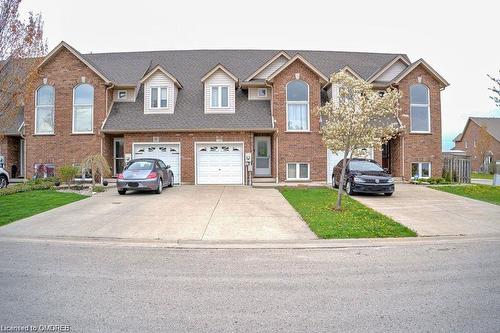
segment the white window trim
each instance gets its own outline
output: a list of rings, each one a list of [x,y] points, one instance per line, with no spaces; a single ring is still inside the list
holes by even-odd
[[[40,86],[35,90],[35,135],[54,135],[55,133],[55,87],[49,84],[44,84]],[[38,93],[39,89],[45,86],[47,85],[53,88],[54,96],[54,102],[52,105],[52,109],[53,109],[52,113],[53,117],[53,127],[52,132],[39,133],[37,127],[38,103],[37,98],[38,100]]]
[[[118,100],[122,100],[127,99],[128,95],[128,94],[127,90],[118,90],[117,93],[117,98]],[[120,97],[120,93],[125,93],[124,97]]]
[[[425,85],[421,83],[415,84],[416,85],[422,85],[427,89],[428,99],[428,104],[425,104],[411,103],[411,87],[415,85],[410,86],[410,111],[409,109],[410,115],[410,133],[416,133],[427,134],[431,133],[430,108],[431,102],[430,97],[431,99],[429,88]],[[412,106],[419,107],[427,107],[428,131],[417,131],[412,129],[412,114],[411,116],[412,110]]]
[[[168,110],[169,98],[170,93],[168,87],[169,86],[150,86],[149,89],[149,102],[148,109],[150,110],[149,113],[164,112],[161,110]],[[158,106],[153,108],[152,103],[152,92],[153,88],[158,90]],[[166,98],[167,106],[165,107],[161,107],[161,89],[166,89]]]
[[[411,162],[412,166],[414,164],[418,164],[418,171],[419,175],[418,179],[427,179],[432,177],[432,164],[431,162],[423,161],[421,162]],[[429,164],[429,176],[427,177],[420,177],[420,176],[422,173],[422,164],[426,164],[425,163]],[[414,179],[414,177],[412,174],[411,178]],[[412,170],[412,169],[413,168],[409,169]]]
[[[289,181],[309,181],[310,179],[310,163],[300,162],[289,162],[291,163],[286,163],[286,180]],[[306,164],[308,167],[308,173],[307,178],[300,178],[300,164]],[[288,174],[288,166],[292,164],[296,166],[296,175],[299,176],[299,177],[295,178],[290,178]]]
[[[288,101],[287,92],[288,88],[287,90],[288,84],[296,80],[291,80],[293,81],[288,82],[285,88],[285,92],[286,112],[286,132],[297,133],[301,133],[310,132],[310,125],[311,121],[310,110],[310,103],[309,99],[310,99],[309,95],[310,91],[309,84],[303,80],[299,80],[305,83],[307,87],[307,97],[308,97],[307,101]],[[290,130],[288,127],[288,105],[291,104],[305,104],[303,103],[307,103],[308,123],[307,129],[303,130]]]
[[[93,91],[93,95],[92,104],[81,104],[77,106],[91,106],[91,123],[92,127],[91,131],[76,131],[75,128],[75,105],[76,107],[75,100],[75,94],[76,88],[83,84],[89,84],[87,83],[77,84],[73,89],[73,104],[72,125],[72,134],[93,134],[94,132],[94,93],[95,89],[92,85]]]
[[[268,97],[268,89],[266,88],[257,88],[257,96],[260,98],[264,98]],[[261,96],[260,92],[264,92],[263,96],[262,94]]]
[[[213,85],[209,85],[209,109],[214,110],[227,110],[231,109],[230,100],[230,87],[229,85],[221,84],[211,84]],[[225,106],[221,106],[222,98],[222,87],[227,87],[228,93],[228,104],[225,108]],[[217,87],[218,93],[217,91],[218,96],[217,96],[219,104],[219,106],[213,106],[212,103],[212,88],[215,88],[213,87]]]

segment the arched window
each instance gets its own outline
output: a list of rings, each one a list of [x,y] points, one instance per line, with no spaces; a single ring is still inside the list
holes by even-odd
[[[429,95],[429,91],[426,85],[420,84],[415,84],[410,87],[410,118],[411,132],[430,133],[430,118]]]
[[[36,90],[35,103],[35,134],[54,134],[54,101],[55,91],[53,87],[49,85],[43,85]]]
[[[309,131],[309,86],[303,81],[299,80],[295,80],[288,83],[286,89],[287,127],[287,131]]]
[[[74,88],[73,109],[73,133],[93,133],[93,111],[94,93],[94,89],[92,85],[88,84],[80,84]]]

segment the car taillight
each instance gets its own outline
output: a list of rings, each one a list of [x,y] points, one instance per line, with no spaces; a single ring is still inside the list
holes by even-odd
[[[147,179],[153,179],[157,178],[157,173],[154,171],[152,171],[152,173],[151,171],[147,177]]]
[[[121,173],[117,174],[117,179],[124,179],[123,175],[124,174]]]

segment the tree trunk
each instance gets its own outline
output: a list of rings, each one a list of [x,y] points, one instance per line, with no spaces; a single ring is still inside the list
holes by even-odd
[[[337,200],[336,209],[339,210],[341,209],[341,202],[343,190],[344,183],[345,173],[347,158],[349,153],[349,149],[347,147],[345,151],[344,150],[344,155],[343,160],[341,173],[339,183],[338,196]]]

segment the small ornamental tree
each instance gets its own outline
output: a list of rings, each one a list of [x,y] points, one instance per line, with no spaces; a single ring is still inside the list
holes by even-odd
[[[69,165],[65,165],[60,167],[58,171],[58,175],[62,182],[66,183],[68,187],[69,188],[74,179],[78,174],[79,172],[79,168]]]
[[[493,92],[493,95],[489,97],[494,101],[494,102],[499,109],[500,107],[500,78],[496,78],[489,75],[488,76],[494,83],[493,87],[488,89]],[[499,73],[500,75],[500,70]]]
[[[336,209],[341,209],[341,203],[347,159],[356,151],[365,148],[372,147],[380,150],[382,145],[396,135],[401,128],[398,123],[392,123],[388,120],[396,118],[399,112],[399,100],[401,96],[398,90],[389,88],[382,94],[373,90],[372,85],[363,80],[354,77],[344,72],[338,72],[331,77],[332,88],[334,92],[334,98],[318,109],[318,113],[322,116],[323,124],[321,131],[323,141],[327,148],[333,151],[343,151],[343,166],[340,179]]]
[[[99,177],[102,185],[103,178],[109,176],[111,173],[110,168],[105,158],[99,154],[91,155],[85,158],[82,163],[82,168],[86,169],[91,171],[92,179],[92,188],[95,188],[95,183],[96,177]]]

